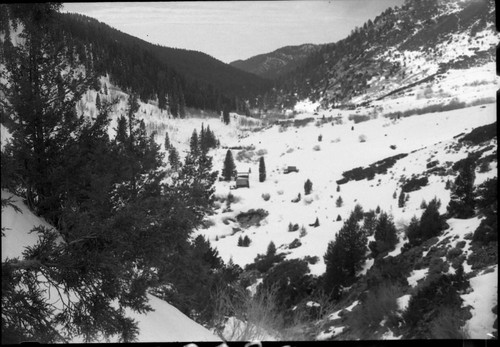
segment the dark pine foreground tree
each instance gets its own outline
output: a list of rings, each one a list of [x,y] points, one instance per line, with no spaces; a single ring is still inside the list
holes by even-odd
[[[60,5],[46,3],[1,5],[2,21],[7,17],[21,25],[23,42],[15,47],[6,38],[3,44],[2,97],[2,121],[12,135],[2,152],[2,187],[23,197],[35,213],[49,221],[57,230],[41,226],[34,229],[39,238],[37,244],[26,249],[21,258],[2,261],[2,343],[17,343],[34,340],[44,343],[67,342],[78,335],[88,342],[101,338],[117,337],[119,341],[134,341],[138,332],[137,324],[125,314],[126,307],[138,312],[148,312],[147,289],[169,282],[179,287],[185,296],[175,298],[174,303],[183,305],[202,298],[203,294],[196,293],[193,284],[183,286],[183,279],[203,273],[209,276],[204,266],[194,266],[199,249],[206,249],[200,240],[191,245],[189,238],[193,229],[199,226],[212,205],[216,172],[212,172],[211,158],[201,155],[194,158],[190,156],[169,185],[165,184],[165,170],[161,170],[162,156],[152,136],[147,136],[144,123],[136,119],[137,101],[131,96],[126,116],[119,119],[116,137],[110,140],[108,133],[110,105],[103,99],[95,119],[86,119],[75,113],[76,105],[85,91],[95,85],[93,79],[81,72],[80,67],[67,61],[58,34],[51,22]],[[216,265],[213,254],[196,260]],[[3,25],[0,29],[4,35],[8,29]]]

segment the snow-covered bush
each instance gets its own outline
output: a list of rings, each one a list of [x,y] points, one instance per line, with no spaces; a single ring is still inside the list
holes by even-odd
[[[318,145],[315,145],[313,148],[314,151],[320,151],[321,149],[322,148]]]
[[[268,201],[270,198],[270,194],[268,193],[264,193],[260,196],[262,197],[264,201]]]

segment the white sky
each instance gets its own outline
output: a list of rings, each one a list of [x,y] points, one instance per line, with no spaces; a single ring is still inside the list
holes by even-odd
[[[226,63],[239,59],[246,59],[252,56],[273,51],[284,46],[308,43],[330,43],[345,38],[355,26],[360,26],[369,19],[373,19],[388,7],[401,6],[404,0],[305,0],[300,1],[268,1],[174,2],[128,2],[64,3],[63,12],[80,13],[94,18],[124,32],[153,43],[173,47],[202,51]]]

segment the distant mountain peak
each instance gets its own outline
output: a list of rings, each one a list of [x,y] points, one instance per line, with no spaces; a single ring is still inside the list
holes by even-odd
[[[307,43],[299,45],[282,47],[272,52],[254,56],[245,60],[237,60],[230,63],[230,65],[241,70],[252,73],[261,77],[270,79],[274,79],[291,71],[297,67],[309,57],[311,53],[318,51],[323,46],[316,44]]]

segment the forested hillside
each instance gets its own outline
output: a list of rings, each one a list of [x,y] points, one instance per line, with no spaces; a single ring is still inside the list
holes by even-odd
[[[285,74],[290,71],[294,70],[297,66],[301,65],[311,54],[318,51],[322,45],[304,44],[297,46],[289,46],[278,49],[272,52],[258,55],[245,60],[239,60],[229,63],[233,66],[244,71],[250,72],[259,76],[270,79],[274,79]]]
[[[86,67],[86,71],[91,71],[99,75],[109,74],[111,81],[122,89],[136,93],[142,101],[157,100],[160,109],[168,109],[175,116],[185,114],[184,110],[186,106],[200,109],[220,111],[224,108],[245,112],[246,107],[245,101],[251,96],[264,92],[271,84],[256,76],[233,68],[203,53],[154,45],[114,29],[92,18],[76,14],[58,14],[56,24],[59,30],[54,32],[53,40],[64,46],[68,59],[76,59]]]

